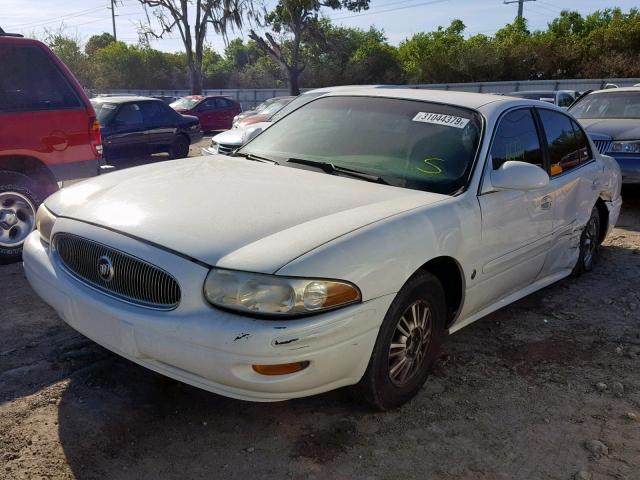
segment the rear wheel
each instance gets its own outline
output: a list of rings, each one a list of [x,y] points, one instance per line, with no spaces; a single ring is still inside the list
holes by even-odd
[[[594,206],[592,210],[591,215],[581,234],[578,260],[573,270],[574,275],[579,275],[582,273],[591,271],[596,260],[599,251],[600,221],[600,217],[598,209]]]
[[[441,284],[434,276],[426,272],[422,272],[411,278],[400,291],[390,307],[381,326],[371,358],[365,374],[355,389],[369,403],[377,409],[384,410],[398,407],[416,395],[426,380],[430,369],[439,351],[443,339],[446,311],[445,295]]]
[[[39,192],[38,185],[29,177],[20,173],[8,171],[0,171],[0,264],[8,263],[19,260],[21,256],[23,244],[26,238],[35,229],[35,219],[37,209],[43,199]]]
[[[169,153],[172,159],[178,159],[187,157],[189,153],[189,140],[183,135],[178,135],[175,139],[172,145]]]

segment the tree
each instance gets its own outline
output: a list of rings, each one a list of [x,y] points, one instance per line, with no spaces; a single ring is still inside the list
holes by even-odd
[[[256,42],[256,45],[275,60],[287,78],[290,95],[299,95],[299,78],[306,66],[301,57],[301,47],[303,42],[322,42],[322,38],[319,18],[319,12],[322,7],[327,7],[335,10],[344,8],[351,11],[359,11],[363,9],[368,9],[369,0],[279,0],[275,8],[265,16],[266,24],[271,26],[272,32],[267,32],[262,36],[258,35],[252,28],[249,37]]]
[[[94,35],[90,37],[85,46],[84,51],[87,56],[91,57],[99,50],[106,47],[110,44],[116,41],[113,35],[105,32],[99,35]]]
[[[74,74],[83,87],[89,88],[93,86],[93,76],[88,62],[80,47],[80,42],[76,39],[66,35],[62,31],[55,33],[47,32],[45,41],[56,54]]]
[[[148,16],[148,23],[140,25],[141,34],[146,37],[162,38],[166,34],[172,32],[177,29],[184,46],[190,79],[192,94],[202,94],[202,84],[203,80],[202,69],[204,54],[204,45],[209,27],[225,38],[229,29],[240,28],[246,20],[257,19],[254,6],[253,0],[138,0],[143,6],[152,8],[157,26],[151,26],[151,20]]]

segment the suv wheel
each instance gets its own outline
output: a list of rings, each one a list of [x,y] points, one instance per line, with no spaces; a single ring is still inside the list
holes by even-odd
[[[36,211],[42,200],[38,192],[36,183],[26,175],[20,173],[8,171],[0,171],[0,264],[8,263],[19,260],[21,256],[23,244],[26,238],[35,228]]]
[[[169,152],[172,159],[178,159],[187,157],[189,153],[189,140],[183,135],[178,135],[174,141]]]
[[[416,395],[426,380],[430,369],[439,351],[445,331],[446,305],[444,291],[440,282],[431,273],[421,272],[407,281],[392,303],[381,326],[368,367],[363,377],[355,388],[369,404],[380,410],[386,410],[398,407]]]

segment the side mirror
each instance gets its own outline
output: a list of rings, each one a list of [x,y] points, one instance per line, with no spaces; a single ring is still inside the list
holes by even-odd
[[[491,183],[494,188],[501,190],[532,190],[542,188],[548,185],[549,181],[549,176],[544,170],[535,165],[519,161],[507,161],[501,165],[498,169],[491,172]]]

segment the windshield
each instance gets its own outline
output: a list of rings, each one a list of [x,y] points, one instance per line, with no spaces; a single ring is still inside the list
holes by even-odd
[[[287,103],[284,107],[273,114],[268,121],[275,122],[287,115],[301,106],[322,95],[326,94],[328,92],[315,92],[309,93],[302,94],[296,97],[291,101]]]
[[[199,103],[201,99],[195,99],[183,97],[170,104],[171,107],[175,109],[182,109],[189,110]]]
[[[101,125],[105,125],[109,119],[113,114],[117,108],[117,104],[102,102],[91,100],[92,105],[96,114],[97,119]]]
[[[326,163],[380,177],[392,185],[439,193],[453,194],[465,186],[475,158],[481,134],[482,120],[477,112],[453,106],[410,100],[373,97],[342,96],[319,98],[301,107],[276,123],[239,151],[243,154],[250,154],[286,163],[289,158]]]
[[[570,110],[574,117],[579,118],[630,118],[635,119],[640,118],[640,91],[636,92],[628,92],[618,92],[596,93],[590,94],[586,96],[573,106]]]

